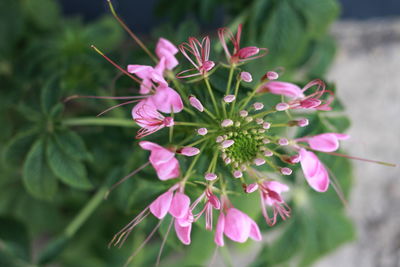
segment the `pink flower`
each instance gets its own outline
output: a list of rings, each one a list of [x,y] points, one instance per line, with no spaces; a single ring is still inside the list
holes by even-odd
[[[308,142],[308,143],[312,149],[324,152],[331,152],[336,151],[339,147],[339,140],[345,140],[350,138],[350,136],[346,134],[336,133],[325,133],[317,135],[311,137],[307,137],[296,139],[296,141],[304,142]]]
[[[206,196],[206,202],[202,210],[194,216],[194,221],[196,221],[201,217],[203,213],[205,213],[206,229],[207,230],[212,230],[213,220],[213,209],[219,210],[221,206],[220,202],[217,197],[213,194],[210,188],[207,188],[203,194],[201,194],[199,198],[194,202],[193,203],[190,209],[192,213],[197,206]]]
[[[179,94],[173,89],[167,86],[161,85],[157,87],[155,94],[149,97],[150,99],[158,110],[165,113],[177,113],[183,110],[183,103],[181,98]]]
[[[269,92],[273,94],[283,95],[293,99],[288,102],[288,108],[293,109],[297,109],[301,108],[308,109],[327,110],[331,110],[330,105],[334,99],[332,91],[326,90],[326,86],[324,82],[318,79],[317,79],[310,82],[302,89],[296,85],[291,83],[275,81],[271,81],[264,84],[257,92],[261,93],[264,92]],[[314,86],[318,86],[315,92],[308,95],[304,95],[305,91]],[[329,96],[327,100],[321,100],[320,98],[328,92]]]
[[[147,141],[142,141],[138,143],[143,149],[151,151],[149,159],[150,162],[154,168],[160,180],[166,180],[176,178],[180,175],[179,164],[178,160],[175,158],[175,154],[169,150],[155,143]]]
[[[130,73],[132,73],[139,77],[142,81],[140,88],[140,94],[148,94],[150,93],[152,88],[156,87],[153,83],[166,86],[168,85],[166,81],[163,76],[164,66],[165,59],[162,59],[158,65],[154,68],[150,66],[142,65],[128,65],[127,70]]]
[[[224,225],[223,230],[225,235],[232,240],[236,242],[242,243],[246,241],[249,237],[255,241],[259,241],[262,239],[260,231],[257,224],[246,214],[235,208],[230,208],[226,211],[226,215],[224,219]]]
[[[268,92],[273,94],[282,95],[292,98],[304,97],[304,95],[301,89],[301,88],[294,84],[286,82],[276,81],[271,81],[266,83],[260,88],[259,92]]]
[[[220,28],[218,31],[218,35],[222,46],[225,52],[228,61],[232,64],[240,63],[246,61],[262,57],[267,54],[267,49],[263,48],[259,48],[254,46],[245,47],[240,49],[240,43],[242,28],[242,24],[240,24],[237,29],[236,38],[233,34],[228,28]],[[229,51],[228,46],[225,40],[226,34],[233,45],[233,49],[232,53]],[[261,49],[265,53],[258,55]]]
[[[328,173],[325,167],[314,153],[303,148],[301,148],[299,152],[300,154],[300,161],[303,172],[306,179],[308,183],[314,190],[319,192],[323,192],[327,191],[330,182]]]
[[[225,209],[225,214],[221,212],[217,223],[214,242],[219,246],[224,246],[223,234],[224,234],[233,241],[241,243],[245,242],[249,237],[256,241],[260,241],[262,238],[260,231],[257,224],[246,214],[235,208],[230,204],[228,199],[222,199],[223,202],[222,205]]]
[[[208,72],[215,66],[214,62],[209,60],[210,48],[210,40],[208,36],[205,36],[200,43],[196,38],[192,37],[189,38],[188,42],[185,42],[178,46],[181,52],[189,61],[189,62],[195,67],[181,72],[176,76],[179,78],[184,78],[196,76],[200,75],[204,75]],[[195,71],[195,73],[181,75],[188,72],[192,72]]]
[[[165,65],[166,69],[171,70],[177,66],[178,62],[175,56],[175,55],[178,51],[177,47],[174,45],[168,40],[163,38],[159,38],[159,40],[156,46],[156,54],[160,60],[164,58],[165,60]]]
[[[186,156],[194,156],[200,153],[200,150],[198,148],[194,147],[184,147],[179,151],[177,152],[179,153]]]
[[[287,185],[280,183],[276,181],[265,181],[259,184],[261,200],[262,212],[265,219],[268,225],[273,226],[276,222],[277,215],[279,214],[283,220],[290,217],[290,209],[288,205],[284,201],[281,195],[283,191],[284,193],[290,189]],[[268,214],[267,210],[267,206],[272,207],[273,213],[272,219]]]
[[[132,110],[132,116],[135,121],[138,125],[142,127],[137,133],[136,138],[141,138],[151,134],[165,127],[170,127],[174,125],[174,121],[172,117],[165,117],[157,111],[154,105],[149,99],[144,99],[137,104]]]

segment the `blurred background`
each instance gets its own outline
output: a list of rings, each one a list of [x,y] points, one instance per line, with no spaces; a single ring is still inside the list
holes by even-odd
[[[113,102],[80,101],[66,104],[59,100],[74,94],[101,95],[130,92],[129,83],[89,48],[90,44],[95,44],[123,65],[130,63],[146,64],[150,61],[127,36],[110,15],[106,0],[0,0],[0,123],[4,125],[0,135],[2,157],[0,183],[0,266],[121,266],[133,248],[139,245],[150,225],[140,226],[128,245],[119,250],[105,248],[111,236],[159,192],[164,189],[140,177],[121,188],[104,203],[102,197],[106,188],[136,166],[134,147],[131,130],[98,127],[89,119]],[[394,0],[278,0],[150,0],[144,1],[114,0],[116,10],[127,23],[152,49],[158,37],[163,36],[177,44],[192,36],[208,33],[215,37],[215,30],[222,26],[234,27],[244,22],[244,43],[270,48],[270,54],[258,65],[248,68],[256,76],[266,69],[285,66],[284,80],[300,83],[319,77],[327,81],[336,91],[344,108],[337,109],[328,120],[333,128],[350,134],[354,138],[344,143],[345,150],[356,156],[399,163],[400,139],[400,75],[400,1]],[[226,250],[214,261],[213,266],[330,266],[399,267],[400,263],[400,169],[363,162],[352,161],[354,172],[346,162],[337,163],[338,177],[349,200],[349,206],[344,209],[339,203],[324,203],[324,196],[315,199],[323,204],[316,211],[331,211],[332,215],[316,213],[310,224],[299,215],[291,220],[302,223],[283,224],[275,230],[268,230],[266,244],[249,244],[232,248],[231,254]],[[174,266],[177,258],[181,266],[204,266],[214,250],[206,251],[204,244],[213,238],[196,236],[197,242],[188,250],[173,240],[167,243],[165,266]],[[158,251],[159,243],[151,243],[132,266],[151,266]],[[116,110],[114,116],[125,116],[124,111]],[[336,198],[333,192],[327,199]],[[216,44],[213,51],[221,51]],[[89,120],[73,120],[78,117]]]

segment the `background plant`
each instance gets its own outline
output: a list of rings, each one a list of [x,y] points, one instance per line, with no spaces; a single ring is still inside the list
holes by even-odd
[[[107,16],[89,24],[84,24],[78,19],[63,18],[56,2],[49,0],[3,0],[0,4],[0,120],[4,126],[0,134],[2,156],[0,187],[0,266],[27,266],[56,262],[65,266],[113,266],[122,264],[132,249],[140,244],[144,237],[140,230],[135,232],[127,245],[121,250],[108,250],[106,246],[115,230],[126,222],[126,218],[139,211],[165,188],[156,181],[150,171],[144,172],[117,189],[107,201],[103,201],[103,194],[112,183],[138,166],[137,158],[144,157],[145,153],[138,149],[133,137],[136,131],[131,123],[126,123],[127,128],[106,126],[113,123],[107,118],[95,118],[94,114],[115,103],[110,100],[104,101],[82,100],[64,104],[63,99],[74,94],[99,95],[132,94],[134,85],[127,78],[122,76],[89,48],[93,42],[121,62],[146,64],[150,61],[129,41],[125,42],[122,30],[111,17]],[[173,23],[156,28],[153,35],[166,37],[177,44],[196,33],[195,29],[216,12],[224,12],[224,23],[234,29],[241,22],[245,27],[244,44],[256,43],[259,47],[268,47],[272,53],[263,59],[262,68],[249,69],[255,76],[261,70],[285,66],[284,80],[304,83],[310,78],[321,77],[331,62],[336,47],[327,33],[328,26],[339,13],[336,1],[300,0],[258,1],[175,1],[166,5],[167,1],[160,1],[159,8],[167,18],[174,18]],[[253,265],[262,266],[295,261],[304,266],[309,265],[319,257],[354,237],[353,229],[338,198],[333,191],[320,195],[304,187],[291,204],[295,213],[291,219],[273,231],[279,232],[275,240],[264,245]],[[215,247],[203,247],[204,242],[211,243],[212,236],[199,231],[194,233],[192,247],[186,248],[170,237],[164,254],[179,253],[185,265],[204,264]],[[342,132],[350,125],[338,101],[333,116],[318,113],[312,117],[310,123],[318,126],[304,129],[303,135],[320,133],[324,131]],[[324,162],[334,171],[347,195],[351,182],[351,166],[343,157]],[[136,259],[135,266],[147,266],[156,256],[161,242],[155,240]],[[128,121],[130,112],[125,109],[118,109],[109,114],[112,120]],[[251,248],[250,244],[236,245],[242,251]],[[242,206],[251,206],[257,198],[250,198]],[[148,232],[152,223],[139,226]],[[163,262],[174,266],[173,259]],[[214,79],[213,85],[218,88],[218,80]],[[166,229],[160,229],[161,237]],[[155,39],[147,44],[154,45]],[[216,45],[215,51],[222,49]]]

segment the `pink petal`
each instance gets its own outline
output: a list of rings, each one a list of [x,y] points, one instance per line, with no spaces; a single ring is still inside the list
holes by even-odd
[[[200,150],[198,148],[194,147],[185,147],[181,150],[181,154],[187,156],[192,156],[196,155],[200,153]]]
[[[176,91],[169,87],[165,86],[158,86],[156,92],[151,98],[155,107],[160,111],[166,113],[173,113],[171,112],[177,113],[183,110],[183,105],[182,100],[180,96]]]
[[[325,152],[331,152],[335,151],[339,148],[339,144],[338,140],[344,140],[349,138],[349,135],[344,134],[332,133],[326,133],[318,135],[308,138],[307,141],[312,149]]]
[[[241,243],[245,242],[248,238],[250,233],[251,223],[250,218],[244,213],[234,208],[230,208],[227,212],[225,220],[225,226],[224,231],[225,235],[235,242],[239,242]]]
[[[151,213],[156,217],[159,219],[160,219],[164,218],[168,211],[169,211],[173,196],[173,194],[171,191],[167,191],[161,195],[151,203],[150,208]]]
[[[158,117],[159,115],[152,101],[149,100],[149,98],[147,98],[140,101],[139,102],[139,103],[134,106],[131,112],[133,118],[137,123],[138,125],[142,127],[149,128],[147,124],[142,123],[141,122],[136,120],[147,120],[145,119],[153,120],[153,119]],[[157,126],[156,126],[154,127],[159,127]]]
[[[225,224],[225,217],[223,213],[221,212],[219,216],[217,224],[215,233],[214,242],[219,246],[224,246],[224,240],[223,236]]]
[[[153,165],[160,180],[167,180],[179,177],[180,173],[179,163],[177,159],[174,157],[173,158],[166,162],[160,164],[154,165]]]
[[[275,81],[271,81],[266,83],[261,87],[260,92],[269,92],[273,94],[282,95],[287,96],[292,98],[303,97],[304,97],[303,93],[301,89],[301,88],[294,84],[286,82]]]
[[[174,45],[168,40],[164,38],[160,38],[156,46],[156,53],[160,60],[165,58],[165,65],[167,69],[171,70],[178,65],[178,62],[174,55],[178,52],[178,48]]]
[[[182,218],[186,216],[184,215],[187,215],[189,208],[190,202],[190,198],[186,195],[180,192],[176,192],[172,200],[171,207],[170,205],[169,213],[176,218]]]
[[[327,171],[324,166],[319,160],[317,156],[312,152],[306,150],[302,148],[300,151],[301,161],[300,161],[303,172],[308,183],[314,190],[319,192],[323,192],[327,191],[329,184],[329,176]]]
[[[175,154],[167,149],[155,143],[147,141],[143,141],[139,142],[139,144],[143,149],[151,151],[150,158],[149,157],[150,162],[154,165],[156,165],[168,162],[173,158]]]
[[[276,193],[281,194],[282,192],[286,192],[289,191],[289,187],[286,185],[277,181],[268,181],[263,183],[265,187],[266,186],[269,189],[276,192]]]
[[[259,227],[258,226],[251,218],[248,219],[251,221],[250,226],[250,230],[249,237],[256,241],[261,241],[262,239],[262,238]]]
[[[183,244],[188,245],[191,243],[191,239],[190,237],[192,224],[188,224],[190,225],[185,227],[180,225],[179,224],[175,219],[174,227],[175,225],[175,229],[177,236]]]

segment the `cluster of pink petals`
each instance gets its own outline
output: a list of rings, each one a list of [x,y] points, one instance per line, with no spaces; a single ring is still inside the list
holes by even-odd
[[[308,183],[313,189],[319,192],[324,192],[328,189],[330,181],[328,172],[323,164],[314,153],[303,148],[300,148],[299,153],[300,157],[300,161],[303,172]],[[308,137],[300,138],[295,141],[300,142],[306,142],[310,145],[311,149],[324,152],[331,152],[336,151],[339,147],[339,140],[345,140],[349,138],[349,135],[336,133],[325,133],[319,135]]]
[[[155,143],[147,141],[142,141],[138,143],[142,148],[151,152],[150,155],[149,160],[151,164],[154,168],[160,180],[166,180],[176,178],[180,175],[179,161],[175,157],[175,153]]]
[[[240,49],[240,43],[242,28],[242,24],[240,24],[237,30],[235,37],[232,32],[227,28],[220,28],[218,31],[218,35],[222,46],[225,52],[228,61],[232,64],[240,63],[246,61],[256,59],[265,56],[268,50],[264,48],[260,48],[253,46],[245,47]],[[225,40],[226,34],[233,45],[233,49],[232,53],[229,51],[228,46]],[[259,54],[262,49],[265,53]]]
[[[317,79],[310,82],[302,89],[296,85],[291,83],[278,81],[270,81],[265,83],[257,92],[259,93],[268,92],[274,94],[287,96],[292,99],[287,103],[289,109],[300,109],[298,108],[309,109],[323,110],[327,111],[332,109],[330,106],[334,98],[332,92],[328,90],[326,90],[326,86],[324,82],[318,79]],[[315,92],[308,95],[303,94],[308,90],[314,86],[318,86]],[[322,100],[321,97],[328,92],[329,96],[327,100]]]
[[[174,219],[174,225],[177,236],[183,244],[188,245],[190,244],[191,240],[190,236],[193,219],[189,208],[190,206],[190,198],[186,195],[180,190],[174,193],[174,186],[171,189],[161,195],[150,204],[150,212],[156,217],[161,220],[169,213]]]
[[[281,195],[284,191],[285,192],[289,191],[289,187],[286,185],[276,181],[265,181],[259,184],[261,200],[262,212],[265,219],[268,225],[273,226],[276,222],[278,213],[283,220],[290,217],[290,209],[288,205],[284,201]],[[267,206],[271,207],[273,211],[272,219],[268,214]]]
[[[132,116],[137,124],[142,127],[137,133],[136,138],[141,138],[151,134],[165,127],[170,127],[174,125],[174,121],[172,117],[165,117],[160,113],[157,110],[155,106],[150,99],[144,99],[137,104],[132,110]]]
[[[210,38],[207,36],[202,39],[201,42],[194,37],[190,37],[188,41],[183,43],[179,45],[179,49],[181,52],[194,67],[195,68],[188,69],[178,73],[176,77],[181,78],[185,78],[203,75],[203,76],[208,72],[215,66],[214,62],[209,60],[210,50]]]
[[[156,111],[157,110],[164,113],[177,113],[183,110],[183,103],[179,94],[173,89],[169,87],[167,82],[164,78],[164,72],[166,69],[170,70],[177,66],[178,62],[174,55],[179,51],[173,44],[164,38],[160,38],[156,47],[156,53],[159,58],[158,64],[154,67],[143,65],[128,65],[127,71],[134,74],[142,80],[139,93],[149,95],[139,102],[132,110],[132,117],[139,125],[143,127],[138,133],[137,138],[140,138],[155,132],[161,129],[171,123],[171,118],[164,122],[164,117]]]
[[[258,226],[248,215],[233,207],[226,208],[226,213],[221,212],[219,216],[216,228],[215,236],[214,241],[219,246],[224,246],[224,240],[223,235],[227,236],[227,237],[236,242],[242,243],[247,241],[249,237],[256,241],[261,241],[262,237]]]

